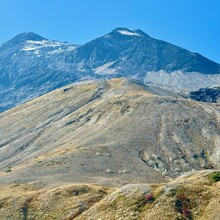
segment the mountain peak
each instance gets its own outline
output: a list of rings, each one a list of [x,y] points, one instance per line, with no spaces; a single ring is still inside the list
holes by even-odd
[[[142,36],[146,36],[148,34],[146,34],[142,31],[138,29],[131,29],[123,27],[119,27],[115,29],[110,33],[114,33],[114,34],[116,33],[121,35],[130,36],[140,36],[138,37]]]
[[[12,39],[10,41],[18,43],[24,42],[28,40],[37,41],[39,41],[46,40],[46,39],[39,35],[33,32],[23,32],[25,33],[21,33],[17,35]]]

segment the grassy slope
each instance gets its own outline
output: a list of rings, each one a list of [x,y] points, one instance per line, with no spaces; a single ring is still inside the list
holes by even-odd
[[[220,204],[220,182],[214,182],[210,180],[209,176],[213,171],[198,171],[193,173],[189,173],[167,183],[155,184],[129,184],[117,189],[99,186],[80,184],[73,184],[60,187],[55,187],[45,188],[38,183],[20,184],[15,184],[5,187],[0,187],[0,199],[1,203],[0,214],[0,219],[26,219],[41,220],[61,219],[66,220],[70,219],[89,220],[105,219],[106,220],[121,220],[144,219],[159,220],[178,219],[211,220],[218,220],[220,216],[219,214]],[[179,213],[175,204],[179,197],[190,201],[186,205],[191,214],[191,218],[184,218],[184,214]],[[151,193],[155,200],[150,202],[144,198]]]

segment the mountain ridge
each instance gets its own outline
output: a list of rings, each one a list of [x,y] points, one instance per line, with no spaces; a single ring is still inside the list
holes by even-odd
[[[165,89],[176,90],[176,92],[197,90],[203,87],[220,86],[220,65],[202,56],[161,40],[154,39],[139,29],[133,30],[126,28],[117,28],[109,33],[95,39],[83,45],[75,45],[64,42],[49,40],[32,32],[21,33],[0,46],[0,98],[2,101],[0,104],[0,112],[11,108],[55,89],[74,82],[79,81],[102,78],[106,79],[122,77],[135,79],[145,84],[155,85]]]
[[[15,37],[5,43],[12,43],[10,42],[16,43],[25,42],[23,41],[31,40],[36,41],[47,40],[49,40],[33,32],[24,32],[22,33],[21,33],[15,36]]]

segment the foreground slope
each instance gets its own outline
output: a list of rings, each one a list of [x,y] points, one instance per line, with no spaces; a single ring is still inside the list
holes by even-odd
[[[184,220],[190,219],[199,220],[219,220],[220,199],[220,172],[206,171],[198,171],[185,175],[166,183],[156,184],[129,184],[119,188],[112,188],[87,184],[70,184],[60,187],[55,187],[45,188],[40,184],[33,183],[25,184],[15,184],[4,187],[0,187],[0,197],[1,201],[0,216],[2,220],[10,219],[57,220],[70,220],[74,219],[83,220],[95,220],[99,219],[112,220],[171,220],[169,219]],[[218,176],[218,181],[213,181],[213,176]]]
[[[165,184],[155,185],[157,184],[133,184],[127,185],[119,189],[106,198],[102,200],[79,216],[75,219],[85,220],[106,219],[112,220],[114,219],[127,220],[171,220],[169,219],[184,220],[190,219],[199,220],[218,220],[220,217],[219,211],[220,207],[220,182],[215,182],[210,179],[210,177],[218,173],[218,178],[220,173],[220,172],[200,171],[202,172],[189,173]]]
[[[59,89],[6,112],[0,115],[0,165],[1,171],[0,184],[21,183],[36,181],[46,185],[60,185],[75,182],[94,183],[108,185],[119,185],[127,183],[154,182],[163,182],[180,175],[185,171],[218,168],[220,160],[220,114],[218,104],[201,103],[175,97],[165,96],[167,91],[144,86],[125,79],[113,79],[109,81],[99,80],[73,84]]]

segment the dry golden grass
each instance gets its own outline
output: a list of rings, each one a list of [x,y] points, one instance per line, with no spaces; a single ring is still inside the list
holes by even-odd
[[[45,220],[69,220],[73,219],[84,220],[95,220],[99,219],[112,220],[132,220],[138,219],[143,220],[147,219],[152,220],[189,219],[200,220],[219,220],[220,200],[220,182],[211,180],[209,175],[214,171],[197,171],[178,178],[167,183],[161,184],[139,184],[127,185],[119,189],[85,184],[71,184],[58,187],[45,187],[41,182],[34,182],[25,184],[15,183],[9,186],[2,186],[0,189],[0,219],[11,219],[16,220],[22,219]],[[184,217],[184,214],[177,211],[176,202],[179,198],[187,199],[188,203],[187,208],[191,214],[190,218]],[[146,200],[146,195],[152,195],[154,199],[151,201]]]
[[[47,220],[54,219],[69,219],[69,217],[80,210],[84,211],[92,206],[103,198],[114,189],[99,186],[87,185],[82,184],[78,185],[74,184],[56,188],[42,188],[39,184],[35,183],[25,184],[16,184],[9,186],[0,188],[0,219],[37,219]]]
[[[189,219],[200,220],[219,220],[220,216],[219,212],[220,208],[220,182],[215,182],[209,180],[209,173],[214,171],[204,171],[200,172],[197,172],[193,174],[176,179],[166,184],[150,185],[151,190],[150,193],[154,198],[153,202],[144,201],[145,196],[132,189],[130,191],[127,195],[123,195],[118,190],[113,200],[109,199],[102,200],[93,207],[77,217],[76,219],[84,220],[91,219],[107,219],[111,220],[122,219],[128,220],[132,219],[149,220],[161,220],[180,219],[185,220]],[[178,212],[175,204],[179,197],[189,201],[186,208],[191,212],[190,216],[188,217],[182,213]]]

